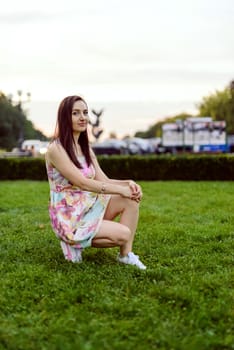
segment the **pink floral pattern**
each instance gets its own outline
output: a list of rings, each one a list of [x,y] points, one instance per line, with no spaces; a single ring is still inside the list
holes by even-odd
[[[52,227],[57,237],[74,248],[82,249],[90,246],[92,239],[95,235],[103,218],[110,196],[81,190],[81,189],[70,184],[57,169],[46,163],[48,177],[50,188],[50,198],[49,211]],[[93,165],[88,166],[84,157],[79,157],[79,160],[83,167],[81,170],[85,177],[94,179],[95,175],[95,170]]]

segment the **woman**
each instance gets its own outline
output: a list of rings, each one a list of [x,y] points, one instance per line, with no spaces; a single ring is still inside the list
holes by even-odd
[[[87,103],[81,96],[68,96],[61,103],[58,110],[57,125],[55,135],[47,150],[46,159],[47,172],[50,186],[50,202],[49,211],[53,229],[60,240],[62,249],[66,259],[73,262],[82,262],[82,249],[90,246],[100,248],[120,246],[120,252],[117,258],[119,262],[136,266],[141,269],[147,268],[132,251],[133,242],[138,220],[139,204],[142,197],[141,187],[132,180],[117,180],[109,179],[101,169],[88,141],[87,125],[89,120]],[[119,222],[112,221],[120,214]]]

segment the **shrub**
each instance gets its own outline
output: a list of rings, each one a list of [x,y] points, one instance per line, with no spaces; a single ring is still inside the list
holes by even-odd
[[[191,155],[169,156],[159,156],[154,155],[150,156],[99,156],[98,158],[103,171],[111,178],[116,178],[127,179],[132,178],[136,180],[144,180],[146,181],[159,180],[225,180],[229,181],[234,180],[234,157],[231,155]],[[2,158],[0,161],[0,180],[30,179],[35,180],[47,180],[47,177],[44,159],[38,158]]]
[[[105,173],[112,178],[123,178],[121,179],[133,178],[136,180],[211,180],[234,180],[234,157],[230,155],[185,155],[183,156],[129,156],[121,157],[117,156],[111,157],[99,157],[100,164]]]
[[[47,177],[44,159],[38,158],[2,158],[0,161],[0,180],[14,180],[18,179],[37,180],[47,180]]]

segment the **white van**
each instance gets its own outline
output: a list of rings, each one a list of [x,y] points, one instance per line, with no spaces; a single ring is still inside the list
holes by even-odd
[[[44,142],[39,140],[25,140],[22,144],[22,150],[30,152],[32,151],[34,156],[36,155],[45,154],[46,150],[47,150],[48,142]]]

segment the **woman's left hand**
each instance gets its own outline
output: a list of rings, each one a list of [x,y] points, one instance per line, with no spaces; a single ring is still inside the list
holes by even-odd
[[[129,182],[129,186],[132,192],[133,197],[132,198],[132,199],[138,201],[136,202],[140,202],[140,199],[141,201],[143,195],[141,187],[136,183],[134,181],[130,180]]]

